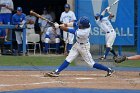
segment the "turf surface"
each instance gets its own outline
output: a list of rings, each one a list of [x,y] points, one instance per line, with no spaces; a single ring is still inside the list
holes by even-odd
[[[47,56],[0,56],[0,66],[31,66],[32,64],[36,66],[56,66],[60,65],[64,60],[65,58],[66,57],[62,55],[60,56],[56,55],[58,56],[54,55],[51,55]],[[140,61],[125,61],[125,62],[118,64],[117,65],[117,66],[122,67],[140,67]],[[71,66],[75,66],[75,62],[72,62]]]
[[[59,65],[64,61],[65,57],[66,56],[0,56],[0,66],[29,66],[33,64],[37,66],[55,66]],[[75,63],[70,64],[73,66],[74,64]]]

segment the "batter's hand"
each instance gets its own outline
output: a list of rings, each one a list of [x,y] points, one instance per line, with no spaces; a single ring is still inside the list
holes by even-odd
[[[55,22],[54,25],[54,26],[56,29],[59,28],[59,24]]]
[[[104,10],[109,11],[110,10],[110,6],[109,6]]]

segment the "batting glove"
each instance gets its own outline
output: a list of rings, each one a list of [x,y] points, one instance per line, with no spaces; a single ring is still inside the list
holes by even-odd
[[[59,24],[55,22],[54,25],[56,29],[59,28]]]

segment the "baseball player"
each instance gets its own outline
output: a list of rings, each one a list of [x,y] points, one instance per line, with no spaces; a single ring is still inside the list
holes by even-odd
[[[27,16],[26,17],[26,29],[27,39],[29,35],[30,34],[35,34],[35,30],[34,26],[35,28],[36,17],[31,14]]]
[[[73,46],[65,60],[59,68],[52,72],[50,72],[44,75],[47,76],[54,77],[58,77],[60,72],[66,68],[66,66],[67,68],[69,64],[80,54],[85,61],[86,62],[87,62],[90,67],[102,70],[107,71],[107,75],[105,76],[109,76],[112,75],[113,72],[114,71],[109,68],[100,64],[96,63],[95,62],[92,58],[90,51],[89,35],[91,30],[91,28],[90,23],[88,18],[84,16],[85,17],[81,17],[77,23],[73,22],[75,23],[72,22],[68,24],[61,25],[60,28],[64,31],[66,31],[75,35],[76,37],[76,42]],[[74,27],[78,26],[78,29],[77,30],[69,28],[66,27],[68,26],[74,26]]]
[[[23,12],[22,14],[22,8],[21,7],[17,7],[17,13],[15,13],[12,17],[12,21],[13,25],[16,25],[15,33],[16,35],[16,39],[18,46],[18,53],[20,54],[22,51],[22,45],[23,33],[23,29],[21,28],[22,29],[17,29],[20,27],[25,24],[26,20],[26,16]],[[26,43],[27,45],[27,41],[26,39]]]
[[[117,57],[117,55],[113,49],[112,46],[114,42],[116,37],[116,33],[110,21],[114,16],[109,10],[110,10],[110,7],[107,7],[101,14],[100,16],[100,14],[96,14],[95,17],[96,22],[99,27],[107,34],[105,34],[106,44],[106,50],[103,57],[100,58],[101,60],[106,59],[107,56],[110,51],[114,56],[113,58]],[[109,15],[110,16],[104,17],[104,16],[107,11]]]
[[[123,61],[130,60],[140,60],[140,55],[134,55],[136,56],[131,56],[127,57],[125,56],[118,58],[117,58],[113,60],[117,63],[122,63]]]
[[[52,26],[53,27],[49,27],[46,32],[45,43],[45,53],[48,53],[49,43],[55,43],[56,51],[56,53],[59,53],[60,41],[60,37],[59,39],[60,35],[60,29],[58,28],[56,28]]]
[[[75,15],[73,11],[70,11],[70,5],[69,4],[65,4],[64,9],[65,7],[65,11],[63,12],[62,13],[60,18],[60,22],[63,23],[67,23],[74,22],[76,19]],[[72,47],[73,42],[74,38],[74,35],[71,33],[63,32],[63,39],[65,43],[65,52],[66,54],[69,53],[69,52]],[[68,28],[73,28],[71,27],[70,27]]]
[[[6,24],[10,25],[11,21],[12,14],[13,8],[14,10],[13,1],[11,0],[0,0],[0,24]],[[7,39],[8,29],[6,29],[6,33],[5,40]]]
[[[49,26],[50,28],[50,25],[47,21],[43,20],[40,18],[39,18],[38,22],[41,29],[41,41],[44,42],[46,33],[45,31],[48,31],[46,30]],[[42,16],[51,21],[53,21],[52,16],[47,12],[46,8],[44,8]]]

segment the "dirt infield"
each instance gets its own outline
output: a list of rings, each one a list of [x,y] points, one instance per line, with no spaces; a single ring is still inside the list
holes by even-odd
[[[107,74],[105,72],[99,71],[65,71],[61,73],[60,77],[54,78],[47,77],[43,77],[43,73],[42,73],[38,71],[0,71],[0,92],[3,91],[21,90],[39,88],[51,88],[58,87],[77,88],[87,88],[106,89],[140,89],[140,79],[139,72],[135,72],[129,71],[131,72],[125,71],[116,71],[112,77],[103,77]]]

